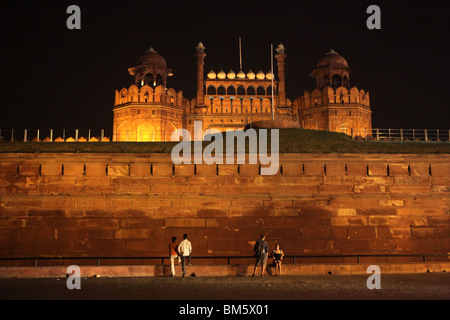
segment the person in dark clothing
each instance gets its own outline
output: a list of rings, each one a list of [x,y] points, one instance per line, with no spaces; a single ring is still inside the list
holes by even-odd
[[[256,269],[259,265],[261,268],[261,277],[263,276],[266,268],[267,263],[268,251],[268,245],[266,241],[265,240],[265,235],[261,235],[260,239],[256,241],[254,248],[254,250],[256,254],[256,260],[252,277],[255,276],[256,270]]]
[[[280,249],[280,245],[278,244],[276,244],[275,248],[272,252],[273,262],[277,276],[281,276],[281,266],[284,255],[283,251]]]

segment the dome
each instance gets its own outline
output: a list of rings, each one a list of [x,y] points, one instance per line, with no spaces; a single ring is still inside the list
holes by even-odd
[[[245,74],[242,70],[240,70],[237,75],[237,78],[240,79],[245,79],[246,75]]]
[[[271,80],[272,80],[272,75],[274,75],[270,72],[269,71],[266,75],[266,79]]]
[[[332,49],[318,62],[317,68],[323,67],[334,66],[339,66],[347,68],[349,67],[348,63],[345,58],[344,58]]]
[[[226,77],[226,73],[222,70],[217,74],[217,78],[220,79],[225,79]]]
[[[265,75],[261,70],[256,74],[256,78],[259,80],[263,80],[265,79]]]
[[[138,58],[138,65],[146,65],[160,67],[165,69],[166,67],[166,62],[164,58],[159,54],[158,54],[152,47],[148,50]]]
[[[216,78],[216,74],[212,69],[207,75],[208,78],[210,79],[214,79]]]
[[[247,74],[247,78],[251,80],[255,79],[255,74],[250,70]]]
[[[236,75],[233,70],[229,70],[231,71],[227,74],[227,78],[230,79],[235,79]]]

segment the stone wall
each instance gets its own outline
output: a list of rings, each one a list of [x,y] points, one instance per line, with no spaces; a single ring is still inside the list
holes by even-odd
[[[253,242],[264,232],[271,248],[277,240],[287,255],[342,254],[401,254],[450,253],[450,155],[318,154],[280,154],[280,170],[276,176],[260,176],[260,165],[205,165],[173,165],[169,154],[0,154],[0,257],[65,256],[166,256],[169,239],[176,235],[180,241],[184,232],[188,233],[196,256],[225,255],[252,255]]]

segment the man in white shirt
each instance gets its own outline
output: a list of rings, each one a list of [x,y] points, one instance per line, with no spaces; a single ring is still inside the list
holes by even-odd
[[[185,266],[186,262],[186,258],[188,258],[190,261],[190,257],[192,250],[192,246],[190,242],[190,241],[187,240],[188,235],[184,233],[183,238],[184,240],[179,244],[178,248],[178,252],[180,253],[182,261],[182,265],[183,277],[185,277],[186,273]]]

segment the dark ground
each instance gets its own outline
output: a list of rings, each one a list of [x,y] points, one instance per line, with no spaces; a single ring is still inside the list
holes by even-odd
[[[132,317],[138,317],[170,319],[247,319],[251,318],[264,319],[308,319],[313,318],[324,319],[328,316],[348,319],[391,318],[414,319],[422,315],[442,315],[448,313],[446,301],[432,301],[422,302],[418,300],[450,300],[450,273],[428,273],[426,274],[381,274],[381,289],[369,290],[365,284],[369,275],[335,276],[322,276],[242,277],[196,277],[178,278],[162,277],[134,278],[82,278],[80,290],[69,290],[66,286],[66,278],[28,279],[0,279],[0,307],[4,314],[13,314],[25,319],[40,317],[60,319],[72,316],[90,319],[128,319]],[[185,310],[197,310],[197,314],[183,314]],[[235,314],[230,314],[231,306],[235,307]],[[258,314],[251,313],[258,310],[262,313]],[[210,308],[208,315],[204,308]]]
[[[175,278],[163,277],[115,278],[104,277],[98,278],[81,278],[81,290],[69,290],[66,286],[66,278],[22,279],[0,279],[0,299],[5,300],[106,300],[241,300],[366,300],[441,299],[450,300],[450,273],[428,273],[426,274],[381,274],[381,289],[369,290],[365,284],[369,275],[308,276],[256,277],[179,277]]]

